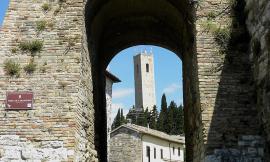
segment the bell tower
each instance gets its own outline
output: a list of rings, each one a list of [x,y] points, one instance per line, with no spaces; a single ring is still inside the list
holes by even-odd
[[[149,111],[152,110],[153,106],[156,105],[155,85],[154,72],[154,60],[153,55],[151,52],[150,54],[145,51],[135,56],[134,57],[134,69],[135,89],[135,107],[137,110],[143,108],[145,111],[147,107]]]

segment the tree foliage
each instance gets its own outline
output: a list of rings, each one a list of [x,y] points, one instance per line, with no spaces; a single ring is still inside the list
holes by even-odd
[[[126,123],[126,120],[123,114],[123,109],[119,108],[118,111],[118,112],[113,122],[111,128],[112,126],[112,130]]]
[[[167,103],[165,94],[162,95],[161,104],[161,108],[160,113],[158,119],[157,126],[157,130],[161,131],[166,132],[167,120],[168,113],[167,110]]]
[[[139,111],[133,106],[129,111],[126,117],[126,119],[123,115],[123,110],[119,109],[113,123],[112,129],[114,129],[123,124],[126,123],[126,120],[131,120],[131,123],[134,124],[146,127],[147,127],[149,123],[149,128],[161,131],[167,133],[171,135],[179,135],[184,133],[184,118],[183,107],[182,105],[178,106],[177,105],[174,101],[171,101],[169,106],[167,106],[166,94],[163,94],[161,100],[161,107],[160,112],[159,114],[157,106],[153,106],[153,107],[150,112],[147,107],[147,109],[140,111]]]
[[[149,127],[152,129],[156,129],[155,130],[157,129],[158,115],[159,115],[158,112],[156,105],[154,105],[152,111],[150,113],[149,123]]]

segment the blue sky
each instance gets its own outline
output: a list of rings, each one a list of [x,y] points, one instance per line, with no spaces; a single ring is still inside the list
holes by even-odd
[[[9,0],[0,0],[0,27],[2,24],[3,20],[6,10],[8,6]]]
[[[118,107],[124,108],[124,112],[127,113],[129,108],[131,108],[135,103],[134,85],[133,66],[133,56],[144,50],[148,51],[152,51],[154,55],[154,59],[156,87],[156,93],[157,107],[160,108],[160,103],[162,94],[165,93],[167,98],[167,102],[174,100],[178,105],[183,103],[182,82],[182,63],[179,57],[172,52],[166,49],[160,47],[147,45],[141,45],[128,48],[122,51],[116,55],[110,63],[108,67],[109,71],[118,77],[122,82],[113,85],[113,112],[112,117],[116,114]]]
[[[141,46],[136,46],[125,49],[115,56],[109,65],[108,68],[113,74],[120,78],[121,83],[114,84],[113,89],[113,111],[112,118],[117,111],[119,107],[123,108],[125,113],[135,104],[134,84],[133,67],[133,56],[144,50],[148,51],[152,50],[154,54],[155,73],[156,87],[156,93],[157,107],[160,108],[160,102],[162,94],[165,93],[167,97],[167,102],[174,100],[178,105],[182,104],[183,100],[182,85],[182,63],[180,59],[172,52],[163,48],[155,46],[145,45],[139,45]],[[4,16],[6,11],[8,7],[9,0],[0,0],[0,26],[2,25]]]

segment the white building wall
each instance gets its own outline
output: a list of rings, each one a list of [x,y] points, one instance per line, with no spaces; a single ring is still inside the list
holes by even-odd
[[[148,159],[146,149],[148,145],[150,148],[150,162],[163,162],[167,161],[176,162],[183,162],[184,160],[184,146],[180,144],[174,143],[164,140],[151,136],[147,135],[143,135],[142,137],[142,141],[143,153],[142,151],[143,157],[143,162],[148,162]],[[154,157],[154,148],[156,148],[156,160]],[[161,159],[161,149],[163,149],[163,159]],[[178,148],[180,148],[180,156],[178,156]],[[175,152],[173,155],[173,147],[175,147]]]
[[[109,147],[110,149],[110,144],[109,139],[110,141],[110,136],[112,121],[111,117],[112,109],[112,89],[113,81],[107,77],[106,78],[106,86],[105,90],[106,96],[106,104],[107,120],[107,150],[108,154],[110,152]]]
[[[110,116],[111,116],[112,110],[112,89],[113,81],[107,77],[106,78],[106,90],[105,88],[106,94],[106,101],[107,117],[107,127],[109,129],[107,129],[109,133],[111,130],[112,120]]]
[[[142,108],[152,110],[153,106],[156,105],[155,85],[154,72],[154,61],[153,54],[148,54],[144,53],[136,56],[134,56],[134,68],[135,88],[135,107],[138,108]],[[149,68],[149,71],[147,71],[147,64]]]

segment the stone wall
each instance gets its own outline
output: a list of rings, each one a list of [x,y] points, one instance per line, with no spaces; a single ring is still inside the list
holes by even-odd
[[[80,71],[85,71],[80,63],[82,50],[83,12],[84,5],[82,0],[68,1],[56,1],[30,0],[25,1],[15,0],[10,0],[9,7],[5,17],[3,25],[0,32],[0,58],[0,126],[0,136],[9,135],[11,139],[7,139],[19,143],[18,147],[10,146],[3,143],[0,149],[4,149],[3,159],[6,154],[12,152],[19,156],[18,152],[30,151],[29,160],[38,159],[48,161],[59,154],[59,161],[74,161],[74,158],[86,143],[79,138],[85,136],[86,141],[93,137],[93,124],[89,119],[89,123],[90,134],[85,135],[81,128],[82,121],[79,115],[84,113],[80,110],[80,106],[86,109],[86,115],[93,114],[91,104],[84,106],[91,98],[79,90],[79,82],[81,89],[89,90],[84,85],[82,80],[86,80],[90,86],[92,81],[86,76],[91,76],[91,72],[82,73],[80,76]],[[30,91],[34,92],[34,109],[25,111],[5,111],[5,99],[7,91]],[[18,47],[22,43],[35,41],[39,40],[44,43],[41,51],[34,56],[30,51],[23,51]],[[10,76],[5,73],[4,68],[4,61],[9,59],[20,64],[21,68],[19,77]],[[36,66],[36,70],[31,74],[26,73],[23,68],[29,63],[32,58]],[[38,22],[46,22],[45,29],[38,28]],[[60,147],[55,148],[49,142],[60,143]],[[93,149],[94,148],[93,141],[88,146]],[[56,155],[47,155],[56,152]],[[91,156],[95,156],[94,152]]]
[[[255,102],[257,108],[259,112],[260,122],[260,133],[265,136],[267,145],[266,150],[267,148],[265,157],[269,162],[270,156],[270,4],[269,0],[262,0],[258,1],[254,0],[246,0],[247,3],[246,10],[248,14],[247,24],[251,37],[251,43],[250,48],[251,54],[250,58],[253,63],[253,68],[252,66],[253,71],[254,83],[253,85]]]
[[[25,1],[17,0],[11,0],[0,34],[0,126],[0,137],[4,142],[0,143],[1,158],[7,158],[12,151],[18,160],[23,160],[27,154],[20,157],[25,148],[29,148],[32,157],[26,157],[32,160],[37,158],[47,160],[51,158],[47,152],[58,152],[56,157],[64,161],[97,161],[98,157],[97,149],[100,155],[106,146],[102,141],[106,127],[104,104],[105,96],[99,94],[103,84],[101,69],[113,55],[103,55],[99,58],[102,65],[97,66],[97,50],[115,52],[122,47],[125,40],[119,39],[121,35],[113,35],[106,43],[112,46],[112,51],[107,48],[100,50],[99,37],[93,37],[101,33],[95,33],[87,38],[85,25],[89,27],[84,16],[86,0],[29,0]],[[186,129],[189,161],[201,161],[204,157],[204,145],[207,155],[214,157],[218,149],[228,150],[233,149],[243,150],[238,144],[238,140],[244,135],[261,135],[266,138],[268,148],[264,157],[269,160],[270,118],[270,91],[269,44],[270,40],[269,27],[269,10],[270,2],[266,0],[247,0],[246,10],[248,14],[247,20],[244,14],[243,0],[238,0],[240,5],[236,5],[237,12],[231,12],[232,5],[231,1],[215,0],[203,0],[193,5],[197,8],[196,15],[196,48],[189,29],[193,21],[189,14],[185,12],[185,0],[179,3],[187,17],[183,16],[183,22],[187,23],[187,29],[184,27],[178,30],[188,39],[182,42],[185,47],[183,57],[185,81],[184,85],[185,97],[185,106],[190,108],[185,110]],[[25,111],[5,111],[5,99],[7,91],[34,91],[34,109]],[[151,37],[151,34],[164,33],[172,30],[154,30],[146,24],[139,24],[144,28],[137,29],[123,37],[132,45],[147,38],[157,44],[174,45],[180,42],[166,43],[177,39],[167,39],[163,37]],[[9,59],[21,64],[20,77],[8,76],[4,70],[4,62]],[[20,43],[31,42],[36,40],[43,42],[42,52],[37,52],[35,56],[28,51],[24,51],[19,48]],[[103,4],[94,0],[89,2],[87,10],[93,11],[92,18],[98,11]],[[36,70],[31,74],[26,73],[23,69],[32,59],[36,65]],[[158,11],[151,8],[141,11],[145,14],[150,11],[158,15],[163,3],[159,3]],[[224,40],[230,45],[229,50],[217,41]],[[131,19],[135,27],[138,20],[134,15]],[[114,29],[118,29],[117,25],[110,29],[107,34],[114,33]],[[18,142],[18,146],[10,146],[9,141]],[[45,28],[41,30],[39,22],[45,22]],[[174,8],[177,1],[166,6]],[[152,19],[142,19],[152,25]],[[228,34],[226,30],[219,31],[215,28],[222,29],[230,29]],[[137,8],[146,6],[136,3]],[[126,26],[121,26],[121,30],[126,31]],[[136,37],[142,33],[146,37]],[[246,19],[250,37],[246,28]],[[153,19],[156,25],[160,22]],[[97,96],[94,102],[93,93]],[[130,38],[138,39],[133,42]],[[94,86],[93,79],[97,80]],[[94,26],[100,31],[99,26]],[[176,35],[169,32],[170,36]],[[189,7],[192,13],[193,7]],[[123,7],[120,2],[119,6]]]
[[[78,104],[76,108],[76,117],[77,121],[76,128],[76,132],[75,136],[77,145],[76,150],[76,156],[75,161],[97,161],[97,152],[95,149],[95,142],[94,124],[95,120],[94,115],[95,111],[94,110],[93,95],[92,90],[93,92],[92,75],[92,67],[90,55],[88,49],[88,44],[86,36],[86,29],[82,27],[82,31],[84,34],[82,37],[82,53],[80,59],[80,75],[78,76],[80,80],[79,85]]]
[[[107,151],[109,155],[110,149],[109,151],[110,147],[110,141],[109,143],[110,138],[111,128],[113,120],[111,117],[112,111],[112,90],[113,82],[107,75],[106,78],[106,102],[107,118]],[[109,160],[109,157],[108,158]]]
[[[252,64],[249,58],[249,54],[250,38],[246,28],[244,9],[245,5],[243,0],[236,0],[234,4],[233,1],[213,0],[200,1],[197,5],[197,19],[196,23],[197,31],[197,49],[200,96],[204,136],[205,150],[206,155],[212,154],[216,148],[234,148],[238,149],[238,138],[242,135],[255,135],[259,134],[258,118],[253,96],[253,89],[250,85],[253,81],[251,68]]]
[[[136,132],[125,128],[121,128],[111,133],[110,146],[109,161],[112,162],[141,162],[142,160],[142,143],[140,134],[139,134]]]
[[[233,148],[217,149],[214,150],[214,154],[205,157],[205,162],[252,162],[263,162],[264,160],[264,152],[265,142],[263,138],[259,136],[243,136],[239,139],[238,143],[238,147],[237,149]]]
[[[19,136],[15,135],[4,135],[0,136],[0,161],[6,162],[9,161],[66,161],[68,160],[68,156],[72,156],[74,155],[74,151],[72,150],[68,150],[68,149],[64,147],[64,143],[65,142],[56,140],[57,141],[44,141],[39,144],[30,141],[25,138],[20,138]]]

